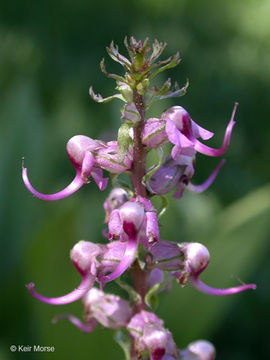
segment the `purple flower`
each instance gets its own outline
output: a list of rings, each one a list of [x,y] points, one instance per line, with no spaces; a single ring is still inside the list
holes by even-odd
[[[167,121],[166,122],[165,130],[169,140],[174,145],[171,154],[174,159],[180,154],[183,148],[192,148],[196,151],[209,156],[220,156],[224,154],[229,144],[232,130],[235,123],[234,120],[235,111],[238,104],[235,103],[231,118],[227,126],[222,144],[219,149],[216,149],[206,146],[196,139],[201,137],[204,141],[209,139],[215,134],[201,127],[193,121],[187,111],[180,106],[175,106],[164,112],[161,116],[161,120]]]
[[[170,156],[168,156],[160,167],[152,174],[147,183],[147,188],[151,193],[161,195],[165,194],[174,188],[175,188],[175,192],[173,196],[176,198],[180,198],[184,190],[186,189],[191,192],[196,193],[200,193],[204,191],[211,185],[218,173],[225,160],[221,160],[217,167],[213,171],[210,175],[202,184],[198,185],[193,185],[190,181],[194,173],[194,167],[196,151],[191,148],[186,148],[182,150],[181,154],[177,156],[175,160]]]
[[[61,314],[55,317],[53,320],[54,323],[61,319],[67,318],[71,323],[84,332],[90,332],[94,330],[98,323],[105,327],[114,329],[118,329],[127,325],[132,315],[131,308],[128,301],[122,299],[118,296],[110,294],[106,294],[102,291],[96,288],[92,288],[85,294],[82,300],[84,309],[84,322],[82,322],[77,318],[72,315],[68,314]]]
[[[165,124],[166,122],[157,118],[149,118],[145,123],[143,127],[141,135],[142,143],[146,146],[150,148],[156,148],[168,142],[168,137],[165,130]]]
[[[125,253],[121,261],[111,274],[99,277],[99,281],[103,284],[113,280],[121,275],[132,263],[135,258],[138,242],[140,242],[147,248],[148,244],[157,241],[159,236],[156,212],[150,201],[140,196],[133,198],[126,202],[120,207],[113,210],[110,214],[108,223],[109,235],[109,239],[112,240],[119,237],[121,242],[126,242],[126,248]]]
[[[216,352],[214,347],[210,342],[203,340],[198,340],[189,344],[187,348],[181,351],[180,352],[180,358],[184,360],[214,360],[216,356]]]
[[[114,209],[117,209],[127,201],[128,201],[128,195],[126,191],[124,189],[120,188],[116,187],[118,188],[113,188],[110,192],[108,197],[106,199],[103,206],[106,214],[105,218],[105,222],[107,223],[109,219],[109,217],[111,213]]]
[[[54,194],[49,194],[49,195],[40,193],[34,189],[29,181],[27,174],[27,170],[23,165],[22,172],[23,182],[31,194],[42,200],[49,201],[53,201],[62,199],[74,193],[85,184],[89,182],[89,177],[91,176],[98,186],[100,190],[104,190],[107,186],[108,178],[103,178],[102,173],[102,168],[112,173],[121,173],[131,167],[132,161],[132,154],[130,151],[127,157],[125,155],[123,162],[118,162],[117,142],[113,141],[106,143],[98,140],[94,140],[84,135],[78,135],[73,137],[68,141],[66,149],[69,158],[76,171],[75,179],[64,189]]]
[[[99,273],[103,274],[109,271],[113,271],[121,261],[126,250],[126,244],[119,241],[114,241],[106,245],[100,245],[85,241],[79,241],[72,249],[70,255],[72,261],[75,267],[80,274],[82,278],[80,285],[71,292],[63,296],[52,298],[45,297],[39,294],[34,291],[34,284],[30,283],[26,286],[32,296],[33,296],[40,301],[53,305],[61,305],[70,303],[76,301],[84,296],[93,286],[95,281],[98,281]]]
[[[217,157],[224,154],[229,144],[232,130],[235,123],[234,121],[234,117],[238,103],[235,103],[231,118],[227,126],[221,147],[217,149],[212,148],[200,142],[197,138],[202,138],[203,140],[207,140],[213,137],[213,133],[203,128],[193,121],[187,111],[180,106],[174,106],[162,113],[160,119],[155,118],[151,118],[146,121],[142,133],[142,142],[146,147],[155,148],[160,146],[170,141],[174,146],[171,152],[171,155],[174,160],[183,152],[183,149],[190,148],[205,155]]]
[[[168,330],[164,328],[162,319],[161,321],[155,314],[143,310],[139,313],[135,314],[130,321],[127,326],[128,331],[134,339],[136,352],[137,351],[138,359],[143,352],[147,351],[149,355],[151,360],[172,359],[178,359],[178,352],[176,346],[174,342],[171,334]]]
[[[247,284],[225,289],[219,289],[213,288],[200,281],[198,277],[202,271],[206,268],[209,262],[210,258],[209,252],[205,246],[199,243],[174,243],[161,241],[153,245],[149,250],[151,257],[151,262],[150,267],[153,267],[169,271],[173,271],[173,274],[183,286],[184,286],[187,281],[192,287],[205,294],[218,296],[234,294],[249,289],[256,289],[256,284]],[[174,271],[178,269],[178,271]]]
[[[70,256],[73,263],[75,267],[80,274],[82,278],[80,285],[71,292],[63,296],[55,298],[50,298],[40,295],[33,290],[34,287],[34,283],[30,283],[26,286],[30,293],[38,300],[48,304],[57,305],[61,305],[70,303],[75,301],[79,299],[84,296],[87,292],[93,285],[95,281],[97,270],[97,256],[100,255],[102,250],[100,246],[89,242],[84,241],[80,241],[75,245],[71,251]]]

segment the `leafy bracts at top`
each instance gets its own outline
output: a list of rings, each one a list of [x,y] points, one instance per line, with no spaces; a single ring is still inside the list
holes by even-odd
[[[153,101],[180,96],[184,95],[188,86],[188,82],[180,89],[177,83],[172,87],[170,78],[167,80],[159,90],[156,86],[150,89],[150,81],[158,74],[166,70],[177,66],[180,62],[180,57],[179,52],[164,60],[157,60],[163,52],[167,44],[156,40],[152,43],[152,51],[147,37],[143,43],[141,40],[137,41],[134,37],[130,37],[129,41],[125,38],[124,43],[128,53],[129,59],[121,54],[119,52],[118,46],[112,41],[109,47],[106,48],[108,54],[112,59],[120,64],[124,68],[125,72],[124,76],[107,72],[104,57],[100,63],[101,71],[109,78],[116,80],[118,93],[108,97],[104,98],[99,94],[95,94],[91,85],[89,93],[93,100],[97,102],[106,102],[116,98],[130,104],[133,100],[132,96],[134,91],[143,97],[144,105],[145,109],[149,108]]]

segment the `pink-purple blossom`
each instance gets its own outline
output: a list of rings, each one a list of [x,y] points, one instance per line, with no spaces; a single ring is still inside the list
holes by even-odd
[[[161,360],[167,358],[164,356],[171,356],[172,359],[178,359],[178,351],[173,339],[172,334],[166,329],[164,327],[163,321],[158,318],[155,314],[147,311],[141,311],[133,316],[127,326],[127,330],[134,339],[135,343],[135,347],[138,357],[139,357],[141,353],[147,351],[151,360]]]
[[[132,263],[135,258],[138,244],[140,242],[147,248],[152,243],[158,241],[159,236],[156,212],[150,201],[142,197],[138,196],[137,198],[132,198],[121,206],[113,210],[110,214],[108,222],[109,238],[111,240],[118,238],[122,241],[126,241],[126,248],[125,253],[121,261],[112,273],[103,276],[99,278],[101,283],[105,283],[119,277]]]
[[[199,276],[203,270],[207,267],[210,259],[210,255],[208,249],[203,245],[199,243],[176,243],[161,241],[152,245],[148,252],[151,254],[150,263],[150,267],[172,272],[177,279],[179,283],[183,285],[187,282],[197,290],[208,295],[214,295],[218,296],[234,294],[249,289],[256,289],[256,284],[246,284],[234,287],[223,289],[214,288],[207,285],[199,279]]]
[[[42,194],[33,188],[28,178],[27,170],[23,165],[22,172],[23,182],[32,195],[42,200],[49,201],[59,200],[69,196],[75,192],[85,184],[89,183],[89,177],[92,177],[100,190],[104,190],[106,187],[108,182],[108,178],[103,178],[103,174],[102,169],[106,170],[112,173],[117,174],[124,172],[132,166],[132,153],[130,150],[121,163],[118,158],[117,147],[117,141],[106,142],[95,140],[83,135],[78,135],[71,138],[68,142],[66,148],[68,156],[76,172],[74,179],[65,189],[53,194]]]
[[[84,311],[83,314],[83,321],[70,314],[61,314],[56,316],[53,320],[54,324],[61,319],[67,319],[80,330],[84,332],[90,332],[94,330],[99,323],[106,328],[117,329],[124,327],[127,325],[132,315],[132,311],[128,301],[123,299],[116,295],[111,294],[107,294],[93,286],[83,297],[82,302]]]

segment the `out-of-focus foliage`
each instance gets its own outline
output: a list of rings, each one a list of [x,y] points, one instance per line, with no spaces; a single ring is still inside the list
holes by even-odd
[[[183,289],[176,285],[170,295],[162,295],[158,311],[180,347],[197,338],[207,338],[215,343],[219,360],[228,359],[233,360],[266,358],[268,347],[270,254],[269,207],[269,163],[270,153],[269,142],[270,126],[269,115],[270,53],[269,0],[204,1],[170,0],[60,1],[14,1],[0,2],[0,155],[1,289],[1,326],[0,359],[41,358],[39,353],[11,353],[8,348],[13,344],[55,346],[54,358],[121,359],[121,349],[113,342],[111,330],[100,329],[91,334],[82,334],[65,321],[53,325],[49,322],[56,313],[71,312],[81,315],[81,303],[58,308],[40,303],[30,297],[23,284],[35,281],[38,291],[49,296],[61,295],[76,286],[78,279],[69,258],[69,250],[77,240],[101,241],[103,214],[102,204],[108,192],[100,193],[94,183],[86,186],[70,198],[54,203],[44,203],[32,197],[23,186],[21,179],[21,157],[24,156],[30,179],[40,191],[51,192],[61,188],[73,177],[73,171],[65,152],[65,142],[75,134],[84,134],[94,138],[113,138],[120,123],[119,116],[120,101],[104,105],[92,103],[88,95],[89,84],[105,96],[112,94],[114,84],[99,71],[99,60],[105,56],[105,48],[112,39],[123,49],[123,40],[125,35],[143,38],[147,36],[169,42],[164,57],[180,50],[182,61],[178,68],[161,75],[160,81],[166,80],[165,75],[182,83],[189,77],[190,85],[187,95],[179,100],[159,102],[150,112],[158,116],[166,107],[179,103],[187,109],[195,121],[216,133],[210,145],[219,146],[235,100],[240,103],[236,117],[237,122],[226,157],[227,162],[210,190],[204,195],[185,195],[181,201],[173,201],[162,221],[161,237],[175,241],[201,241],[209,247],[211,262],[203,277],[209,284],[220,287],[234,285],[238,277],[247,282],[257,282],[257,291],[221,298],[210,298],[187,287]],[[198,155],[195,181],[201,182],[216,164],[215,160]],[[115,73],[121,69],[106,58],[107,69]]]

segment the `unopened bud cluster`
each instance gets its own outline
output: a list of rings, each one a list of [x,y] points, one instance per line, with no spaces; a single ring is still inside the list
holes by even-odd
[[[120,118],[121,122],[116,140],[107,142],[96,140],[84,135],[73,136],[67,143],[66,149],[69,159],[75,170],[75,178],[65,189],[53,194],[43,194],[34,189],[28,178],[27,170],[23,165],[22,174],[24,184],[31,194],[42,200],[53,201],[68,197],[93,179],[101,192],[107,187],[109,178],[104,176],[103,171],[113,174],[113,187],[104,203],[105,217],[105,228],[102,233],[105,238],[102,243],[93,243],[89,241],[80,241],[74,245],[70,253],[70,259],[81,277],[81,283],[71,292],[56,298],[48,298],[36,292],[33,283],[26,285],[29,291],[37,300],[54,305],[63,305],[82,299],[83,315],[82,320],[72,315],[58,315],[53,322],[65,318],[83,332],[92,332],[98,324],[127,334],[126,346],[130,355],[129,359],[169,360],[178,359],[214,360],[215,356],[215,348],[208,341],[200,340],[189,344],[186,349],[178,349],[169,330],[165,328],[164,322],[153,313],[154,304],[160,292],[170,289],[170,283],[174,279],[183,287],[188,283],[195,289],[208,295],[229,295],[256,287],[252,284],[238,286],[226,289],[218,289],[208,286],[199,279],[199,275],[207,268],[210,258],[209,250],[201,243],[173,242],[160,240],[158,218],[163,214],[152,205],[151,198],[156,197],[163,197],[173,189],[175,198],[181,198],[185,190],[196,193],[204,191],[212,184],[224,162],[222,158],[206,180],[201,185],[194,185],[191,180],[194,174],[197,153],[212,157],[222,156],[228,148],[233,127],[237,104],[236,102],[220,147],[212,148],[203,142],[213,137],[214,133],[205,129],[192,120],[191,116],[182,106],[174,106],[147,120],[146,111],[154,101],[182,96],[186,91],[188,83],[180,89],[177,83],[172,88],[170,78],[159,88],[152,86],[153,78],[161,72],[180,64],[179,52],[165,60],[158,60],[166,45],[155,40],[151,48],[147,39],[143,42],[131,37],[129,42],[125,38],[125,44],[129,58],[120,54],[113,42],[107,49],[109,56],[124,68],[124,75],[111,74],[107,72],[104,59],[100,62],[101,70],[107,77],[116,80],[117,94],[104,98],[90,87],[90,96],[96,101],[102,103],[117,98],[124,102]],[[123,299],[118,296],[104,292],[105,284],[114,280],[127,292],[127,298]],[[146,159],[150,151],[157,151],[160,160],[147,170]],[[131,181],[123,186],[120,177],[121,173],[127,175]],[[169,153],[163,156],[163,144],[172,144]]]

